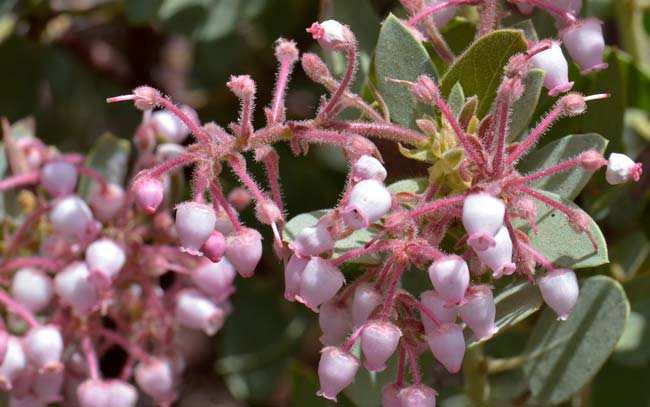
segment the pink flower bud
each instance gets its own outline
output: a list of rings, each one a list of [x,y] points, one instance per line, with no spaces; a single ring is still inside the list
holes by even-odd
[[[175,314],[179,323],[187,328],[204,331],[209,336],[214,335],[223,325],[226,315],[223,309],[217,305],[209,298],[205,296],[196,289],[185,289],[178,294]]]
[[[93,242],[87,247],[85,256],[86,264],[90,271],[89,278],[90,282],[98,288],[106,288],[110,286],[111,282],[118,274],[126,262],[126,256],[123,249],[111,239],[101,239]]]
[[[49,276],[40,270],[29,268],[24,268],[17,271],[14,275],[10,289],[11,296],[20,304],[32,312],[37,313],[46,308],[52,299],[53,291],[53,285]]]
[[[318,55],[311,53],[304,53],[302,56],[301,62],[303,70],[310,79],[315,82],[320,83],[327,78],[331,78],[331,74],[327,66],[324,62]]]
[[[373,142],[366,138],[359,135],[350,135],[345,146],[345,152],[351,159],[358,158],[364,155],[372,155],[379,152]]]
[[[373,284],[365,282],[358,284],[355,290],[352,305],[352,321],[354,326],[360,326],[366,322],[372,313],[382,301],[382,296],[380,292],[374,288]]]
[[[213,298],[219,301],[223,300],[233,292],[233,284],[236,274],[235,268],[225,256],[220,261],[215,263],[211,262],[205,262],[193,270],[191,274],[192,281],[199,289]]]
[[[114,184],[108,184],[108,188],[104,190],[96,184],[94,184],[90,191],[88,198],[88,203],[92,209],[95,216],[100,222],[106,222],[115,218],[120,212],[125,202],[126,196],[124,189],[120,185]]]
[[[589,171],[595,171],[608,164],[608,161],[603,157],[601,153],[595,150],[591,149],[584,152],[580,155],[581,166]]]
[[[371,321],[364,328],[361,335],[361,348],[366,359],[364,365],[368,370],[375,371],[383,371],[386,367],[386,361],[390,358],[397,348],[402,334],[399,328],[393,324],[389,322]]]
[[[373,179],[370,179],[361,181],[355,185],[350,193],[347,205],[342,212],[342,216],[347,225],[353,229],[362,229],[367,227],[379,219],[390,210],[392,202],[391,194],[382,183]]]
[[[66,267],[55,276],[54,281],[54,285],[55,291],[64,303],[71,306],[81,313],[85,313],[89,311],[98,304],[98,297],[95,287],[88,281],[89,271],[85,263],[81,262],[74,262]]]
[[[62,161],[54,161],[45,165],[41,170],[40,178],[42,187],[53,197],[60,197],[72,193],[75,189],[78,178],[77,168],[72,164]]]
[[[382,407],[402,407],[401,401],[399,397],[399,393],[401,392],[401,388],[394,383],[387,383],[382,387],[381,398]]]
[[[175,374],[172,362],[167,359],[154,358],[146,362],[140,362],[135,369],[135,380],[140,389],[145,393],[154,399],[157,404],[168,404],[172,402],[177,398]]]
[[[64,348],[63,340],[60,329],[52,325],[46,325],[32,328],[25,336],[23,342],[25,352],[28,359],[31,364],[40,371],[50,371],[62,369],[61,359]]]
[[[310,259],[305,258],[301,258],[295,255],[293,255],[288,262],[285,268],[284,274],[285,280],[285,284],[284,297],[289,301],[295,301],[300,292],[300,285],[303,272]]]
[[[321,23],[316,22],[309,28],[307,30],[319,44],[322,48],[328,51],[342,50],[354,46],[355,41],[354,36],[348,28],[335,20],[327,20]]]
[[[92,212],[85,202],[79,197],[75,195],[71,195],[61,199],[54,206],[50,214],[50,218],[53,225],[56,230],[67,237],[74,237],[78,238],[83,236],[91,226],[93,221]]]
[[[626,155],[618,153],[611,153],[607,164],[606,177],[607,182],[613,185],[624,183],[631,180],[638,181],[642,173],[642,163],[636,163]]]
[[[141,86],[134,89],[133,93],[136,97],[134,104],[137,109],[144,111],[151,110],[155,107],[162,96],[158,90],[149,86]]]
[[[460,303],[463,299],[469,283],[469,271],[467,263],[460,256],[450,255],[441,258],[432,263],[428,270],[430,279],[437,293],[444,299],[452,304]]]
[[[366,179],[373,179],[382,182],[386,179],[387,174],[386,170],[379,160],[369,155],[363,155],[355,162],[352,168],[352,181],[357,182]]]
[[[249,228],[243,228],[226,238],[226,255],[239,274],[245,278],[249,278],[253,276],[256,268],[262,256],[262,237],[257,230]]]
[[[283,218],[282,213],[279,208],[275,202],[269,199],[265,199],[265,200],[257,202],[255,209],[256,209],[256,218],[263,224],[269,225],[280,222]]]
[[[107,383],[110,400],[110,406],[131,407],[135,407],[138,397],[137,391],[135,387],[126,382],[119,380],[109,380]]]
[[[405,388],[400,392],[399,397],[401,401],[401,407],[436,407],[436,399],[437,393],[431,388],[422,384],[415,384]]]
[[[256,92],[256,85],[253,79],[248,75],[242,75],[236,76],[232,75],[227,83],[228,88],[240,99],[247,99],[252,97]]]
[[[151,122],[156,132],[164,141],[173,143],[180,144],[186,139],[190,132],[186,125],[178,118],[173,114],[167,110],[157,110],[151,116]]]
[[[27,360],[20,339],[13,336],[8,337],[7,350],[3,361],[0,365],[0,389],[4,391],[9,391],[14,387],[14,382],[22,373],[27,366]]]
[[[564,30],[561,35],[564,45],[569,54],[580,67],[583,75],[601,70],[607,68],[608,64],[603,62],[603,56],[605,45],[602,29],[602,22],[596,19],[581,20]]]
[[[88,379],[80,384],[77,389],[77,397],[80,407],[111,407],[111,395],[107,383],[101,380]]]
[[[307,264],[303,270],[300,287],[300,295],[296,296],[296,300],[304,304],[315,312],[318,312],[318,307],[323,303],[328,301],[333,298],[344,283],[344,277],[340,270],[329,261],[318,257],[313,257]]]
[[[503,225],[505,210],[505,205],[502,200],[486,193],[476,193],[467,196],[463,206],[462,221],[465,229],[469,235],[468,242],[476,251],[484,250],[491,246],[495,245],[494,237],[499,230]]]
[[[508,230],[504,225],[494,237],[496,245],[485,250],[476,252],[480,260],[492,270],[493,270],[493,278],[499,278],[505,275],[511,275],[516,270],[516,266],[512,261],[512,242]]]
[[[239,211],[243,210],[248,206],[252,199],[251,194],[247,190],[243,188],[238,187],[233,189],[232,189],[228,195],[228,200],[232,205],[234,207]]]
[[[490,286],[473,286],[469,294],[466,298],[466,303],[462,305],[458,308],[459,315],[467,325],[473,332],[476,340],[487,339],[493,336],[498,330],[495,323],[496,308],[492,292]]]
[[[568,65],[560,47],[559,43],[548,40],[543,40],[536,46],[550,46],[550,48],[536,54],[530,59],[532,65],[536,68],[544,70],[546,74],[544,80],[544,86],[549,90],[548,95],[554,97],[571,89],[574,83],[568,81]],[[534,47],[531,51],[533,53]]]
[[[33,379],[32,389],[34,394],[37,396],[40,402],[52,403],[61,400],[61,391],[65,377],[64,369],[59,369],[57,370],[46,370],[36,373]]]
[[[189,201],[177,205],[176,210],[176,227],[182,251],[198,256],[202,255],[200,249],[212,234],[216,223],[216,215],[214,209],[210,206],[206,204]]]
[[[320,340],[323,345],[330,346],[337,346],[343,343],[346,337],[352,331],[352,323],[349,308],[335,300],[325,303],[320,307],[319,318],[319,325],[322,333]]]
[[[202,246],[201,250],[206,258],[215,263],[221,260],[225,253],[226,247],[226,243],[224,235],[221,232],[214,230],[206,242]]]
[[[462,328],[456,324],[452,323],[443,323],[440,327],[429,332],[426,336],[427,341],[433,354],[440,363],[451,373],[456,373],[460,370],[465,350],[465,340],[463,334]]]
[[[325,347],[322,351],[318,369],[318,373],[320,384],[320,390],[315,394],[337,402],[336,395],[351,384],[353,382],[360,364],[359,360],[346,351],[336,347]]]
[[[303,228],[296,236],[293,242],[289,243],[289,248],[296,253],[297,256],[304,257],[318,256],[333,249],[334,245],[334,241],[327,226],[322,223],[317,223],[315,226]]]
[[[293,64],[297,61],[299,56],[299,52],[295,41],[289,40],[283,38],[279,38],[276,42],[275,49],[275,56],[278,61],[282,61],[283,59],[288,58],[289,59],[289,63]]]
[[[449,303],[435,291],[431,290],[422,292],[420,297],[422,305],[426,308],[442,323],[455,323],[457,316],[457,310],[455,306],[449,306]],[[436,328],[435,323],[430,318],[425,315],[422,315],[422,323],[426,333],[430,332]]]
[[[553,309],[558,316],[558,320],[566,320],[576,304],[578,299],[579,289],[577,278],[575,272],[570,269],[562,268],[549,272],[538,281],[539,288],[546,304]]]
[[[136,204],[147,214],[154,214],[163,201],[164,187],[163,183],[159,180],[151,177],[145,176],[135,181],[133,187],[133,191]]]
[[[419,101],[426,104],[435,104],[437,99],[439,98],[439,91],[434,81],[430,76],[426,75],[420,75],[417,80],[412,90],[415,98]]]

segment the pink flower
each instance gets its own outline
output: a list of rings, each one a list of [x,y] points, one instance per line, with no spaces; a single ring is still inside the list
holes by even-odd
[[[335,347],[325,347],[322,351],[318,369],[318,373],[320,384],[320,389],[316,394],[337,402],[336,395],[352,383],[359,367],[359,360],[343,349]]]
[[[539,279],[538,284],[543,298],[546,304],[553,309],[558,316],[558,320],[566,320],[576,304],[578,299],[579,289],[577,278],[575,273],[572,269],[561,268],[553,271],[549,271],[546,275]]]

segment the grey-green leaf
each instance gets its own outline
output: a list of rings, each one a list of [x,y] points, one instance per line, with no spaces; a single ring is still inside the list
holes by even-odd
[[[549,308],[544,311],[534,328],[526,347],[526,353],[535,357],[523,366],[533,398],[540,403],[556,404],[566,400],[585,385],[597,372],[611,353],[622,334],[629,314],[629,305],[623,289],[618,282],[606,276],[594,276],[583,281],[578,302],[574,310],[566,321],[557,321],[556,316]]]
[[[545,71],[538,69],[532,69],[523,77],[524,92],[521,98],[513,104],[510,125],[509,140],[512,141],[526,129],[530,123],[537,106],[540,97],[545,75]]]
[[[128,140],[118,138],[109,133],[104,133],[96,142],[87,156],[85,166],[96,169],[103,175],[107,182],[122,185],[124,181],[128,168],[128,164],[131,146]],[[81,179],[79,186],[79,194],[85,196],[88,194],[92,181],[85,177]]]
[[[453,87],[448,98],[448,104],[454,116],[455,117],[459,117],[458,116],[462,109],[465,102],[465,98],[462,86],[457,82]]]
[[[585,151],[593,149],[603,154],[609,141],[598,134],[589,133],[587,134],[569,135],[546,145],[525,158],[519,166],[520,173],[528,173],[547,168],[572,158]],[[593,173],[579,166],[571,170],[562,172],[533,182],[529,185],[534,188],[554,193],[568,200],[572,200],[580,193],[591,177]]]
[[[431,113],[431,108],[419,105],[413,96],[409,87],[403,84],[387,82],[385,78],[399,79],[414,82],[421,74],[427,74],[437,78],[438,74],[425,48],[409,29],[394,15],[390,14],[383,23],[379,36],[377,47],[375,51],[375,68],[378,88],[387,105],[393,120],[400,125],[408,127],[414,127],[416,119],[426,112]]]
[[[494,31],[475,42],[462,54],[441,79],[441,92],[445,98],[449,96],[452,88],[459,81],[466,96],[478,95],[479,100],[478,117],[482,119],[489,110],[496,95],[496,91],[503,75],[503,68],[513,54],[526,51],[527,47],[525,39],[520,30],[505,30]]]

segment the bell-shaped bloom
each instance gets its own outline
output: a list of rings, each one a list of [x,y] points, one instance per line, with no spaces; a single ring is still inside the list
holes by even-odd
[[[349,47],[354,46],[354,36],[347,27],[335,20],[327,20],[321,23],[315,22],[307,31],[312,34],[313,38],[317,40],[320,46],[327,51],[341,50]]]
[[[61,392],[65,376],[64,369],[59,369],[57,370],[44,370],[36,373],[33,378],[32,391],[37,397],[40,403],[50,403],[60,401],[61,399]]]
[[[323,303],[332,299],[343,285],[345,279],[340,270],[328,260],[318,257],[314,257],[308,262],[303,271],[300,286],[300,295],[296,296],[296,300],[304,304],[315,312],[318,312],[318,307]]]
[[[321,343],[326,346],[336,346],[341,345],[352,329],[352,323],[350,311],[345,305],[340,303],[335,299],[321,305],[319,312],[319,324],[322,334],[320,338]]]
[[[49,305],[54,292],[52,280],[47,274],[39,270],[31,268],[22,268],[15,273],[11,283],[10,293],[14,300],[32,312],[36,314]]]
[[[459,315],[467,325],[473,332],[476,340],[487,339],[493,336],[498,330],[495,322],[496,308],[491,288],[488,286],[476,286],[471,288],[471,292],[465,299],[466,302],[458,308]]]
[[[346,206],[342,211],[342,216],[347,225],[353,229],[362,229],[367,227],[378,220],[388,212],[391,208],[392,200],[390,193],[382,183],[374,179],[369,179],[358,182],[352,189]]]
[[[367,179],[373,179],[382,182],[387,178],[387,171],[378,159],[368,155],[363,155],[356,161],[352,167],[351,176],[353,182],[358,182]]]
[[[204,295],[196,289],[185,289],[179,293],[177,297],[175,314],[178,322],[187,328],[204,331],[209,336],[213,335],[222,327],[226,317],[226,313],[223,308],[214,303],[211,299]]]
[[[316,394],[337,402],[337,394],[347,387],[353,382],[360,364],[359,360],[343,349],[336,347],[325,347],[322,351],[318,369],[318,373],[320,384],[320,389]]]
[[[85,263],[81,262],[74,262],[55,275],[54,284],[55,291],[62,301],[71,306],[81,313],[87,313],[98,305],[98,295],[95,287],[88,279],[90,273]]]
[[[294,254],[289,260],[284,270],[285,284],[284,297],[289,301],[295,301],[297,296],[300,294],[300,286],[303,272],[309,260],[308,258],[301,258]]]
[[[569,91],[573,87],[573,82],[569,82],[568,77],[568,65],[559,43],[548,40],[542,40],[536,47],[545,46],[551,47],[536,54],[530,59],[531,63],[534,67],[545,71],[544,86],[549,90],[548,95],[554,97],[562,93]],[[534,47],[531,51],[534,51]]]
[[[224,235],[220,231],[214,230],[206,242],[202,246],[201,250],[206,258],[215,263],[220,261],[225,253],[226,247],[226,243]]]
[[[43,166],[40,176],[41,186],[53,197],[60,197],[72,193],[75,189],[78,178],[78,173],[76,168],[74,165],[64,161],[53,161]]]
[[[222,257],[220,261],[215,263],[211,262],[204,262],[194,269],[191,273],[191,277],[194,284],[203,292],[207,294],[218,302],[223,300],[233,292],[233,284],[237,273],[234,267],[226,257]]]
[[[119,380],[98,380],[88,379],[80,384],[77,389],[77,397],[80,407],[133,407],[136,405],[138,396],[135,388],[126,382]]]
[[[374,288],[373,283],[363,282],[356,287],[354,294],[352,305],[352,321],[355,326],[360,326],[365,323],[372,313],[382,301],[382,297],[381,292]]]
[[[605,47],[605,43],[602,30],[602,22],[596,19],[588,19],[579,21],[573,25],[562,31],[561,36],[565,47],[571,57],[580,67],[583,75],[601,70],[607,68],[608,64],[603,62],[603,55]]]
[[[179,144],[181,143],[186,139],[190,132],[186,125],[178,118],[173,114],[167,110],[159,110],[152,113],[151,118],[151,122],[158,135],[164,140],[168,142]]]
[[[456,324],[452,323],[444,323],[438,328],[431,331],[426,335],[426,339],[433,354],[440,363],[451,373],[457,373],[461,367],[465,350],[465,340],[463,334],[462,328]]]
[[[242,228],[242,229],[228,236],[226,240],[226,255],[231,263],[242,277],[249,278],[253,276],[256,268],[262,256],[262,237],[257,230],[249,228]]]
[[[113,240],[106,238],[97,240],[90,244],[86,250],[85,258],[86,264],[90,271],[89,278],[92,283],[97,287],[105,288],[109,286],[114,278],[116,277],[126,262],[126,255],[121,247]]]
[[[558,315],[558,320],[566,320],[576,304],[578,299],[579,289],[577,278],[573,270],[564,268],[560,268],[549,272],[538,281],[538,285],[545,303]]]
[[[381,402],[382,407],[402,407],[401,401],[399,395],[402,389],[394,383],[387,383],[382,387],[381,396]]]
[[[0,365],[0,389],[7,392],[13,388],[15,379],[16,381],[27,366],[27,359],[20,339],[13,336],[8,337],[6,354],[3,361]]]
[[[361,334],[361,349],[365,357],[364,367],[372,371],[383,371],[386,367],[386,361],[390,358],[397,348],[402,334],[399,328],[390,322],[373,321],[365,325]]]
[[[146,176],[135,181],[132,187],[136,204],[147,214],[154,214],[162,202],[164,197],[164,185],[159,179]]]
[[[493,271],[493,278],[499,278],[504,275],[511,275],[516,270],[516,266],[512,261],[512,242],[508,230],[505,226],[502,226],[494,238],[496,246],[490,247],[483,251],[476,251],[477,255],[481,261]]]
[[[186,252],[193,255],[202,255],[201,248],[211,235],[214,230],[216,222],[216,215],[212,206],[206,204],[189,201],[177,205],[176,210],[176,227],[182,251]]]
[[[460,256],[450,255],[438,259],[432,263],[428,270],[430,279],[437,293],[448,302],[453,304],[457,304],[461,302],[465,296],[465,293],[469,285],[470,276],[467,263]]]
[[[401,401],[401,407],[435,407],[437,394],[432,388],[422,384],[415,384],[405,388],[400,392],[399,397]]]
[[[422,305],[436,317],[440,323],[453,323],[456,321],[458,313],[456,307],[451,305],[442,297],[436,292],[432,290],[421,292],[420,296]],[[426,315],[422,314],[421,317],[425,332],[430,332],[436,328],[436,324]]]
[[[608,160],[606,175],[606,181],[612,185],[615,185],[627,182],[631,180],[638,181],[642,173],[642,163],[636,163],[630,158],[624,154],[616,153],[611,153]]]
[[[503,225],[505,210],[505,205],[502,200],[487,193],[475,193],[467,196],[464,202],[462,216],[462,222],[468,235],[468,244],[478,251],[484,250],[495,245],[494,237],[499,230]]]
[[[97,219],[102,222],[107,222],[113,219],[119,214],[123,207],[126,199],[126,194],[124,190],[120,185],[114,184],[108,184],[106,191],[96,184],[94,184],[89,193],[88,198],[88,203]]]
[[[85,235],[93,221],[93,216],[91,211],[87,204],[78,196],[74,195],[70,195],[61,199],[55,203],[50,214],[51,221],[55,229],[64,236],[74,238],[79,238]]]
[[[135,369],[135,380],[139,388],[146,394],[160,404],[168,404],[173,402],[177,397],[175,372],[173,367],[173,363],[168,359],[153,358],[147,362],[143,361],[138,364]]]
[[[45,325],[31,328],[23,339],[23,345],[27,358],[32,365],[40,371],[46,371],[59,370],[63,368],[61,361],[64,348],[63,338],[59,328],[52,325]]]
[[[334,241],[326,225],[319,222],[315,226],[303,228],[296,236],[296,238],[289,244],[289,248],[297,255],[301,257],[305,257],[318,256],[330,250],[334,247]]]

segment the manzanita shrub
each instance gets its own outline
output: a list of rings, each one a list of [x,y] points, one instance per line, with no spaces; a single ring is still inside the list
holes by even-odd
[[[613,185],[639,180],[643,167],[622,153],[603,157],[604,139],[593,134],[548,144],[544,157],[535,148],[551,126],[566,117],[578,116],[610,95],[574,93],[568,65],[575,62],[584,76],[607,68],[601,22],[580,18],[581,0],[510,0],[511,12],[527,14],[538,8],[553,15],[558,30],[553,38],[539,40],[531,23],[503,28],[504,8],[495,0],[401,0],[407,19],[389,15],[382,25],[374,57],[375,71],[358,95],[351,86],[359,69],[358,33],[336,20],[316,21],[306,30],[324,51],[342,54],[347,64],[342,77],[336,78],[317,53],[299,53],[295,42],[280,37],[275,46],[278,68],[273,99],[264,107],[265,125],[253,126],[257,83],[248,75],[232,76],[227,86],[241,103],[240,119],[225,128],[213,122],[201,123],[194,109],[177,105],[154,87],[140,86],[127,95],[108,97],[108,103],[132,102],[143,116],[132,140],[138,155],[126,186],[120,181],[126,162],[111,162],[111,148],[123,148],[122,142],[107,138],[105,148],[94,155],[63,154],[32,136],[18,136],[8,122],[3,122],[5,147],[12,174],[0,182],[0,191],[11,191],[28,215],[5,230],[0,301],[7,310],[0,334],[0,387],[11,396],[10,405],[20,406],[56,403],[86,407],[135,406],[145,395],[157,405],[172,405],[182,384],[183,361],[173,339],[181,327],[214,335],[228,322],[235,278],[253,278],[263,253],[261,232],[241,222],[237,211],[254,204],[257,219],[272,230],[274,255],[284,266],[284,299],[301,303],[318,315],[322,347],[318,368],[319,396],[335,401],[363,371],[391,373],[376,395],[385,407],[435,406],[440,387],[422,377],[420,363],[431,356],[450,374],[463,373],[467,399],[478,405],[490,405],[484,371],[502,372],[523,366],[529,376],[530,393],[540,406],[565,401],[591,377],[621,335],[602,335],[609,349],[594,357],[598,362],[576,373],[572,386],[541,380],[560,375],[526,363],[535,358],[557,358],[553,343],[563,343],[589,310],[579,304],[601,302],[611,305],[613,325],[625,325],[627,301],[615,281],[596,276],[580,284],[580,268],[607,262],[607,245],[596,222],[572,202],[594,172],[604,169],[606,181]],[[296,156],[306,155],[312,143],[340,148],[350,168],[337,206],[305,214],[285,213],[276,144],[287,142]],[[539,295],[561,322],[556,332],[534,332],[526,355],[508,360],[488,360],[480,354],[484,342],[534,313],[542,304]],[[311,120],[287,120],[285,102],[290,76],[298,63],[311,79],[328,89]],[[392,169],[385,167],[375,139],[393,140],[404,157],[427,164],[429,177],[386,183]],[[457,57],[440,32],[463,7],[478,11],[475,40]],[[118,378],[104,378],[97,361],[114,344],[129,352]],[[176,204],[171,197],[184,171],[191,171],[191,199]],[[536,123],[530,124],[542,87],[556,102]],[[248,170],[247,152],[267,170],[262,184]],[[232,171],[243,187],[225,190],[220,179],[224,171]],[[562,147],[578,141],[581,149],[566,156]],[[100,161],[117,167],[111,175],[96,168]],[[301,194],[286,184],[284,194]],[[250,324],[250,335],[265,335]],[[432,49],[434,64],[423,43]],[[159,278],[172,271],[172,280]]]

